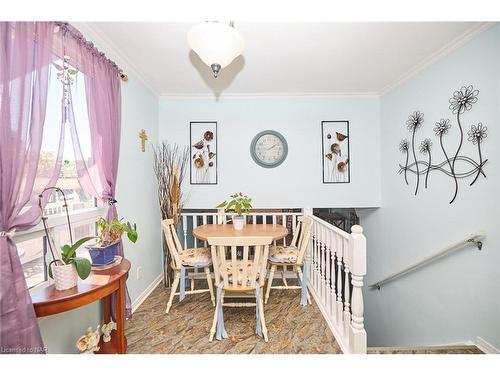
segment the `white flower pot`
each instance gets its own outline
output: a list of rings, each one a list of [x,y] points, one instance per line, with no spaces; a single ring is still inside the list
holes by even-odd
[[[52,273],[54,278],[55,284],[55,288],[58,290],[64,290],[72,288],[77,285],[78,275],[75,265],[73,264],[64,265],[60,261],[59,264],[54,263],[51,267],[52,267]]]
[[[245,216],[241,215],[236,215],[232,217],[233,225],[233,226],[235,230],[242,230],[244,227],[246,223],[246,219]]]

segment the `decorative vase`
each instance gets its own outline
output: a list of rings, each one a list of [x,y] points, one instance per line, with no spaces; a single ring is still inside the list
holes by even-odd
[[[245,216],[241,215],[234,215],[232,219],[233,223],[233,226],[235,230],[242,230],[244,227],[246,223],[246,219]]]
[[[105,265],[112,263],[115,259],[116,254],[119,241],[113,243],[106,246],[89,245],[85,247],[87,248],[91,257],[92,265],[96,265],[100,266]]]
[[[76,267],[73,263],[67,264],[63,264],[60,260],[52,265],[52,273],[54,278],[55,284],[55,288],[60,291],[72,288],[77,285],[78,275]]]

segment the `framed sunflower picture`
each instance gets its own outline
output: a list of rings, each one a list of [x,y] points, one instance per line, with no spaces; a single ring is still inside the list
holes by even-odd
[[[205,122],[190,122],[190,185],[212,185],[217,184],[217,122],[213,121]]]
[[[321,125],[322,131],[322,149],[323,183],[350,183],[350,166],[349,127],[349,121],[322,121]]]

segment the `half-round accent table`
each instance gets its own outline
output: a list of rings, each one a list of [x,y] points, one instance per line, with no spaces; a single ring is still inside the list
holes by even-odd
[[[127,259],[123,259],[121,263],[111,268],[103,270],[92,270],[88,278],[84,280],[78,279],[78,283],[76,287],[62,291],[56,290],[53,284],[48,286],[32,295],[32,300],[37,318],[60,313],[75,309],[102,299],[104,300],[104,323],[108,323],[111,319],[112,295],[115,294],[116,319],[117,329],[112,331],[110,341],[106,343],[102,339],[99,343],[100,350],[96,353],[103,354],[109,354],[113,353],[122,354],[126,353],[127,345],[125,334],[125,322],[124,318],[125,304],[125,285],[131,265]]]

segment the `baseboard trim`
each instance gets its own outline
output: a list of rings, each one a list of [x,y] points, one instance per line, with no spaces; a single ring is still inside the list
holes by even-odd
[[[475,341],[475,345],[482,351],[486,354],[500,354],[500,349],[497,348],[482,338],[480,337],[476,337]]]
[[[146,299],[161,282],[162,282],[163,276],[161,273],[160,275],[156,277],[153,281],[136,299],[136,300],[132,302],[132,313],[134,313]]]

